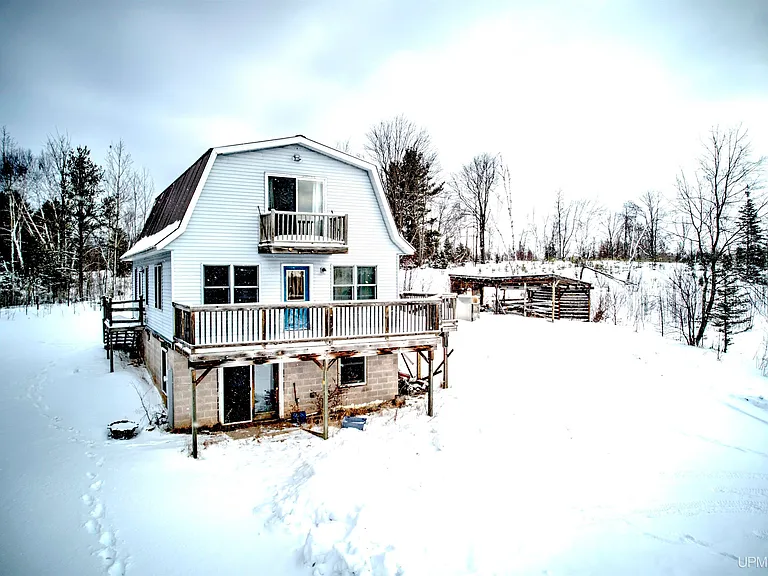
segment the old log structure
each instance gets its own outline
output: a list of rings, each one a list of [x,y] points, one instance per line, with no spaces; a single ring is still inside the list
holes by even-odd
[[[473,295],[478,295],[482,306],[486,304],[484,297],[485,288],[494,289],[493,308],[496,313],[507,314],[519,314],[525,316],[543,317],[551,320],[566,319],[589,321],[591,314],[591,295],[592,285],[584,281],[553,274],[547,274],[504,276],[486,276],[450,274],[451,292],[461,294],[471,290]]]

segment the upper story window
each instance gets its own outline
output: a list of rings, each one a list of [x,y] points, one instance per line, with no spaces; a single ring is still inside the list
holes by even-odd
[[[275,176],[267,176],[268,198],[268,210],[272,210],[293,212],[320,213],[324,212],[325,198],[324,182],[320,180],[297,177]]]
[[[377,298],[377,275],[375,266],[335,266],[333,269],[333,300],[365,300]]]
[[[203,304],[255,303],[259,301],[259,283],[258,266],[218,265],[211,266],[203,265]]]

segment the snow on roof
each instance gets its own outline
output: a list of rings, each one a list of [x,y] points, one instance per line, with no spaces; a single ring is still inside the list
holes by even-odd
[[[122,260],[128,260],[140,253],[147,251],[156,247],[156,245],[176,230],[180,224],[180,220],[177,220],[156,233],[140,239],[125,253],[121,257]]]

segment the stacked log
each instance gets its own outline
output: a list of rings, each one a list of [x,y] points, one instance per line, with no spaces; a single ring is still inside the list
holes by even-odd
[[[589,321],[590,309],[589,288],[580,286],[571,285],[564,287],[558,287],[557,294],[557,298],[559,305],[556,311],[556,318],[578,320],[585,321]]]

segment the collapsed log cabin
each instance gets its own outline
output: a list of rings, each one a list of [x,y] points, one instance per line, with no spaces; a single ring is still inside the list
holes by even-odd
[[[591,313],[591,303],[590,292],[593,285],[584,281],[553,274],[502,276],[486,276],[450,274],[451,292],[461,294],[471,290],[473,295],[479,295],[481,306],[484,306],[484,288],[495,288],[493,308],[498,313],[520,314],[526,316],[544,317],[552,320],[567,319],[589,321]]]

